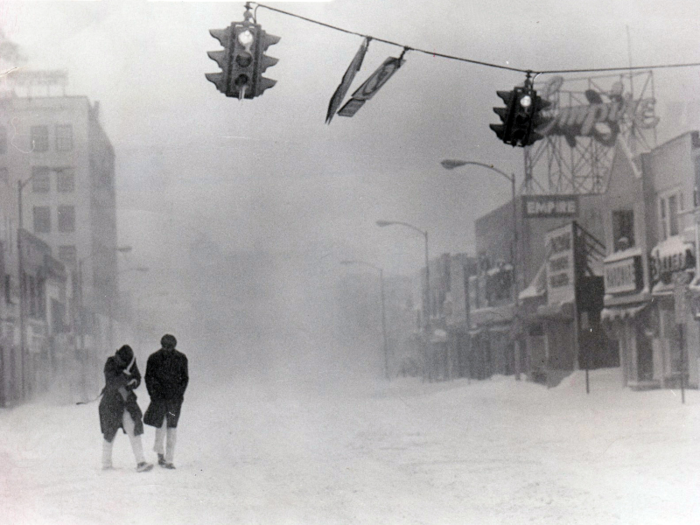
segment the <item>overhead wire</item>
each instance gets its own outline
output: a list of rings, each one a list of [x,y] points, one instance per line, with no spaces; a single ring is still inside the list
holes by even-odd
[[[413,47],[392,41],[346,29],[330,24],[255,2],[249,2],[257,7],[261,7],[285,15],[341,32],[369,39],[416,52],[446,59],[469,63],[477,65],[528,74],[558,74],[581,73],[595,73],[636,70],[647,70],[692,67],[700,67],[700,62],[690,63],[662,64],[643,66],[629,66],[598,68],[587,68],[540,70],[526,69],[509,66],[452,55],[437,52]]]

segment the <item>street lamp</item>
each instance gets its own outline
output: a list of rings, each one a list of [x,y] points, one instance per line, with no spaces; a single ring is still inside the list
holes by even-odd
[[[490,170],[500,175],[510,181],[511,185],[512,221],[513,242],[511,246],[511,258],[513,269],[513,298],[515,315],[517,315],[519,304],[519,299],[517,265],[517,247],[518,241],[517,218],[516,193],[516,181],[515,174],[509,175],[489,164],[479,162],[450,159],[446,159],[440,162],[444,168],[449,170],[468,165],[473,165],[482,167]],[[520,356],[516,355],[516,379],[520,377],[519,371],[520,367],[519,360]],[[515,339],[515,344],[517,348],[517,339]]]
[[[384,227],[394,225],[399,225],[407,227],[422,234],[424,236],[425,244],[425,254],[426,276],[426,305],[425,320],[424,318],[426,332],[429,332],[430,320],[431,300],[430,283],[429,260],[428,237],[428,230],[422,230],[408,223],[399,221],[391,221],[379,220],[375,223],[380,227]]]
[[[370,263],[359,260],[344,260],[339,263],[345,265],[351,265],[355,264],[368,266],[378,271],[380,278],[381,302],[382,331],[383,337],[384,364],[385,376],[387,380],[391,377],[389,376],[388,357],[388,345],[386,324],[385,305],[385,291],[383,273],[383,269]]]

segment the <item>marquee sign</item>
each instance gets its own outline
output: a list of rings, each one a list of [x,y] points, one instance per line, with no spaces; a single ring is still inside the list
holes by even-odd
[[[523,201],[523,218],[527,219],[540,218],[576,218],[578,214],[578,196],[574,195],[527,195],[522,197]]]
[[[549,304],[561,304],[573,301],[575,280],[574,267],[574,241],[573,222],[548,232],[545,239],[548,254],[546,263],[547,273],[547,295]]]

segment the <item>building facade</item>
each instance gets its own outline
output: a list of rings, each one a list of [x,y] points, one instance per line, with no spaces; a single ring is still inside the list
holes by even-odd
[[[44,243],[48,249],[45,256],[60,262],[65,274],[61,286],[52,290],[52,299],[65,307],[67,317],[76,321],[69,324],[80,335],[70,340],[92,379],[87,382],[93,390],[99,382],[100,370],[105,354],[112,353],[113,348],[104,346],[109,339],[107,331],[118,311],[116,205],[114,182],[114,151],[99,122],[99,103],[91,104],[85,96],[71,96],[19,97],[10,92],[0,99],[0,182],[3,204],[0,220],[0,239],[4,247],[6,300],[9,315],[20,318],[15,303],[22,282],[16,250],[18,230],[23,229]],[[68,344],[69,338],[62,332],[50,336],[63,345]],[[27,328],[26,337],[31,349],[33,339],[31,324]],[[70,297],[64,303],[58,297]],[[62,331],[69,325],[63,320]]]

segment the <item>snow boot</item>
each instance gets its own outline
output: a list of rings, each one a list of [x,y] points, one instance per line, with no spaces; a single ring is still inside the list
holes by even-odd
[[[158,453],[158,465],[162,467],[166,466],[166,462],[164,454]]]
[[[137,472],[145,472],[149,471],[153,468],[153,464],[152,464],[145,462],[139,462],[136,468]]]

